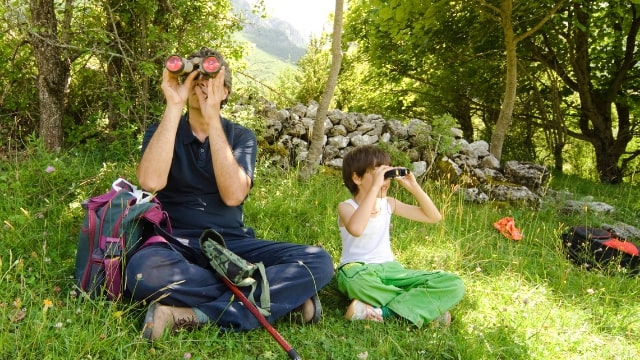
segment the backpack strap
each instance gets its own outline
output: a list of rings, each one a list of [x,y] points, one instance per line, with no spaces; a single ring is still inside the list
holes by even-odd
[[[172,231],[170,220],[167,212],[161,209],[161,208],[158,202],[158,206],[154,206],[144,213],[142,217],[154,225],[154,227],[159,227],[163,229],[170,234]]]
[[[122,279],[121,265],[122,249],[121,238],[104,237],[99,241],[104,244],[105,252],[104,262],[105,278],[105,289],[108,295],[114,298],[118,297],[121,291]]]
[[[268,280],[266,276],[266,271],[263,262],[259,262],[255,264],[258,268],[259,273],[262,280],[261,287],[262,289],[260,298],[260,302],[261,306],[257,308],[263,315],[268,316],[270,315],[270,290]],[[250,294],[250,299],[254,300],[253,299],[253,290],[255,290],[255,285]]]
[[[87,207],[87,228],[80,230],[87,233],[88,241],[87,240],[88,247],[87,254],[89,255],[93,253],[94,249],[94,241],[97,224],[97,215],[95,209],[91,207]],[[87,261],[85,265],[82,273],[82,277],[79,283],[82,290],[87,290],[87,285],[89,281],[90,277],[91,262]]]

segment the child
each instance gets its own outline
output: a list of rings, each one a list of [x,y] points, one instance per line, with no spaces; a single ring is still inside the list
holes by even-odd
[[[461,278],[456,275],[442,271],[431,271],[406,269],[394,259],[390,243],[390,222],[392,213],[408,219],[428,223],[437,223],[442,216],[432,201],[417,182],[415,177],[410,171],[404,176],[394,178],[416,199],[418,206],[406,204],[394,198],[386,196],[391,180],[385,178],[385,173],[398,168],[392,168],[390,155],[374,145],[356,147],[343,157],[343,181],[354,197],[338,204],[339,226],[343,248],[337,275],[337,288],[352,301],[344,316],[349,320],[370,320],[380,322],[385,318],[396,315],[407,319],[418,327],[435,320],[439,323],[449,324],[452,319],[448,311],[462,299],[465,290]]]

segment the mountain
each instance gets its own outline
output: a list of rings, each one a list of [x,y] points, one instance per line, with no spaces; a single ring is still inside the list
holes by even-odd
[[[241,34],[246,40],[254,44],[257,49],[282,61],[294,64],[306,53],[306,41],[299,31],[289,23],[277,18],[263,18],[251,12],[251,4],[246,0],[232,0],[232,5],[235,12],[242,14],[245,23],[244,28]]]

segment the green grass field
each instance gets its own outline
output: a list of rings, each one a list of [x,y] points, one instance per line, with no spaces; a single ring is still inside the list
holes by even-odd
[[[640,192],[636,185],[607,186],[557,174],[552,181],[552,189],[573,191],[577,198],[588,195],[617,207],[614,214],[561,215],[557,204],[547,203],[540,209],[492,204],[476,205],[463,202],[450,184],[430,182],[423,185],[445,216],[440,224],[428,225],[395,219],[391,236],[398,259],[408,267],[446,270],[463,276],[467,291],[464,299],[452,312],[454,320],[450,328],[415,327],[401,319],[393,319],[384,323],[348,322],[342,317],[348,302],[331,283],[320,294],[324,310],[323,320],[317,325],[299,325],[283,319],[274,326],[304,359],[640,359],[640,280],[621,273],[608,275],[584,271],[565,260],[558,235],[569,225],[620,221],[640,226]],[[143,304],[89,300],[75,289],[72,275],[77,235],[83,216],[80,201],[105,191],[119,175],[134,181],[136,150],[126,151],[113,144],[99,150],[87,149],[50,154],[33,149],[19,155],[10,155],[0,164],[0,220],[2,224],[0,235],[0,359],[284,359],[288,357],[268,332],[262,329],[243,333],[220,333],[214,325],[191,331],[181,330],[150,345],[140,337],[141,321],[145,311]],[[299,182],[294,172],[285,173],[259,166],[254,189],[246,204],[246,224],[255,228],[259,237],[324,246],[337,262],[340,255],[340,241],[336,223],[338,202],[350,197],[337,171],[324,168],[308,182]],[[504,238],[491,224],[503,216],[513,216],[524,237],[520,243]],[[396,185],[390,195],[406,197]]]

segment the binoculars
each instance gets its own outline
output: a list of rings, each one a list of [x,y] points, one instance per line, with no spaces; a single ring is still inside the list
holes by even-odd
[[[384,177],[386,179],[390,179],[398,177],[402,177],[406,175],[410,172],[410,170],[406,168],[396,168],[385,172]]]
[[[203,58],[197,57],[189,59],[183,58],[177,55],[171,55],[166,61],[165,66],[167,70],[177,75],[183,75],[188,74],[195,70],[197,70],[205,75],[213,76],[219,72],[221,68],[221,61],[217,57],[212,55]]]

